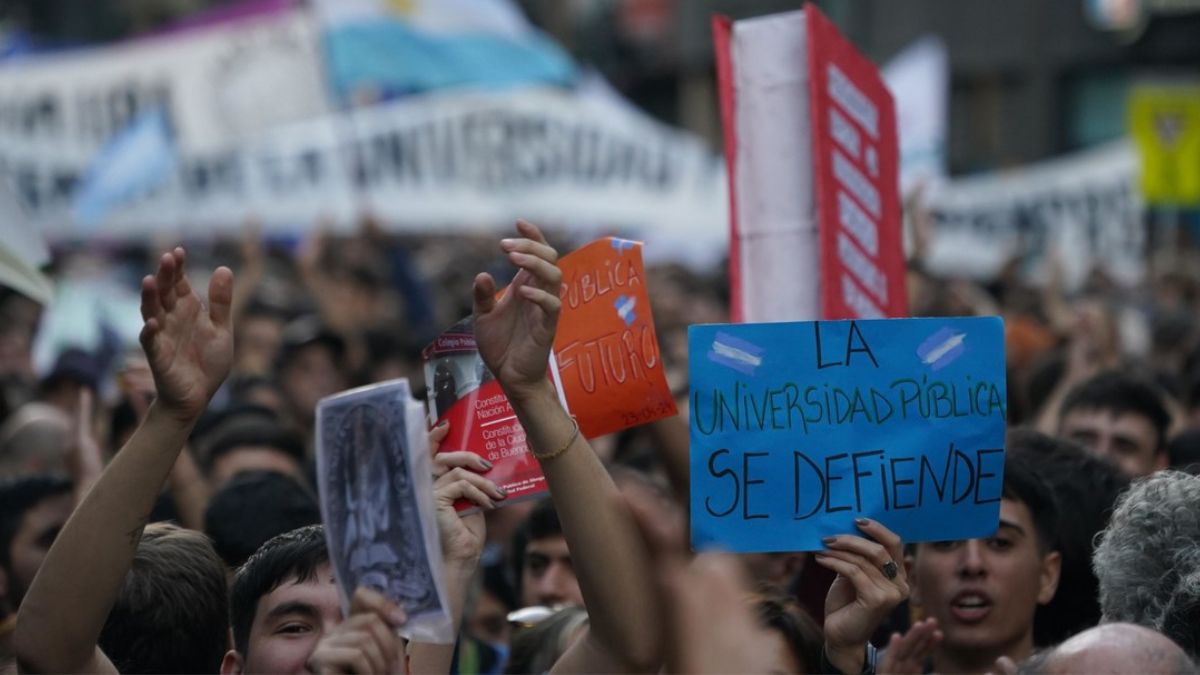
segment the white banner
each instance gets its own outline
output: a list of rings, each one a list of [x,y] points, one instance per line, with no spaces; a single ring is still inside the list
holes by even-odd
[[[923,184],[930,186],[944,179],[946,170],[949,82],[949,61],[945,44],[937,37],[930,34],[906,47],[883,67],[882,72],[896,104],[900,151],[901,195],[907,195],[915,186]]]
[[[951,181],[929,195],[935,226],[926,263],[934,273],[982,279],[994,279],[1004,264],[1020,256],[1025,275],[1036,278],[1042,275],[1047,254],[1056,254],[1062,262],[1068,287],[1078,287],[1093,268],[1101,269],[1119,282],[1133,285],[1143,277],[1146,236],[1142,205],[1137,187],[1137,157],[1130,143],[1123,141],[1011,171]]]
[[[249,134],[262,132],[279,124],[323,115],[327,109],[316,29],[312,20],[299,10],[289,10],[213,26],[105,47],[84,49],[29,59],[13,60],[0,64],[0,142],[7,145],[11,138],[46,144],[66,143],[71,147],[94,151],[145,109],[165,104],[179,146],[187,152],[209,148]]]
[[[726,186],[721,162],[700,140],[636,114],[563,91],[538,88],[497,93],[466,92],[431,95],[282,127],[220,150],[182,153],[177,173],[157,192],[112,214],[97,230],[87,230],[70,221],[71,186],[91,159],[89,150],[25,141],[0,144],[0,178],[12,178],[20,200],[36,222],[52,237],[135,236],[170,228],[190,230],[236,228],[252,216],[271,226],[296,229],[310,226],[321,215],[346,223],[366,208],[400,229],[435,231],[492,226],[524,217],[550,224],[652,229],[710,241],[726,238]]]

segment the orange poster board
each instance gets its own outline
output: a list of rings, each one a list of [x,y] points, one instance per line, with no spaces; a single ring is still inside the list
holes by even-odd
[[[585,437],[592,438],[675,415],[677,410],[667,383],[649,301],[640,242],[610,237],[593,242],[563,257],[559,262],[563,277],[560,295],[562,306],[554,347],[564,396]]]

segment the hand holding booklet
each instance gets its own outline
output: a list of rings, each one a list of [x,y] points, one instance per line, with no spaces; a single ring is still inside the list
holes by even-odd
[[[476,347],[473,317],[467,317],[454,325],[422,351],[430,415],[440,423],[449,423],[449,433],[440,445],[439,452],[468,451],[478,454],[494,466],[486,475],[508,494],[504,505],[546,493],[546,483],[538,462],[529,451],[524,432],[499,383],[485,365]],[[455,504],[459,511],[477,509],[473,503],[464,499]],[[566,407],[556,375],[556,368],[549,369],[562,403]]]
[[[547,369],[562,406],[577,418],[582,435],[592,438],[676,414],[676,408],[665,375],[650,308],[640,243],[605,237],[564,256],[558,263],[562,271],[561,314]],[[508,493],[504,505],[543,494],[548,490],[539,463],[528,449],[524,432],[498,381],[490,374],[476,348],[472,316],[457,322],[422,351],[430,417],[451,427],[438,452],[471,451],[494,465],[485,475]],[[465,499],[456,506],[460,511],[476,507]]]

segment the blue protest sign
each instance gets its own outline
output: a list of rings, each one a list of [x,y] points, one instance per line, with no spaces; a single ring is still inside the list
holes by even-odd
[[[998,317],[976,317],[749,324],[696,325],[689,328],[692,544],[695,549],[718,548],[740,552],[821,550],[823,536],[856,532],[853,519],[864,516],[880,521],[908,542],[990,536],[997,528],[1003,478],[1006,401],[1003,323]]]

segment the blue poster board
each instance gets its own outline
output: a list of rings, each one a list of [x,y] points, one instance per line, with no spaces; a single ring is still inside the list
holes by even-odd
[[[698,550],[717,548],[739,552],[821,550],[823,536],[857,532],[853,520],[863,516],[883,522],[906,542],[971,538],[990,535],[997,529],[1003,478],[1006,393],[1003,321],[997,317],[976,317],[699,325],[689,327],[692,546]]]

